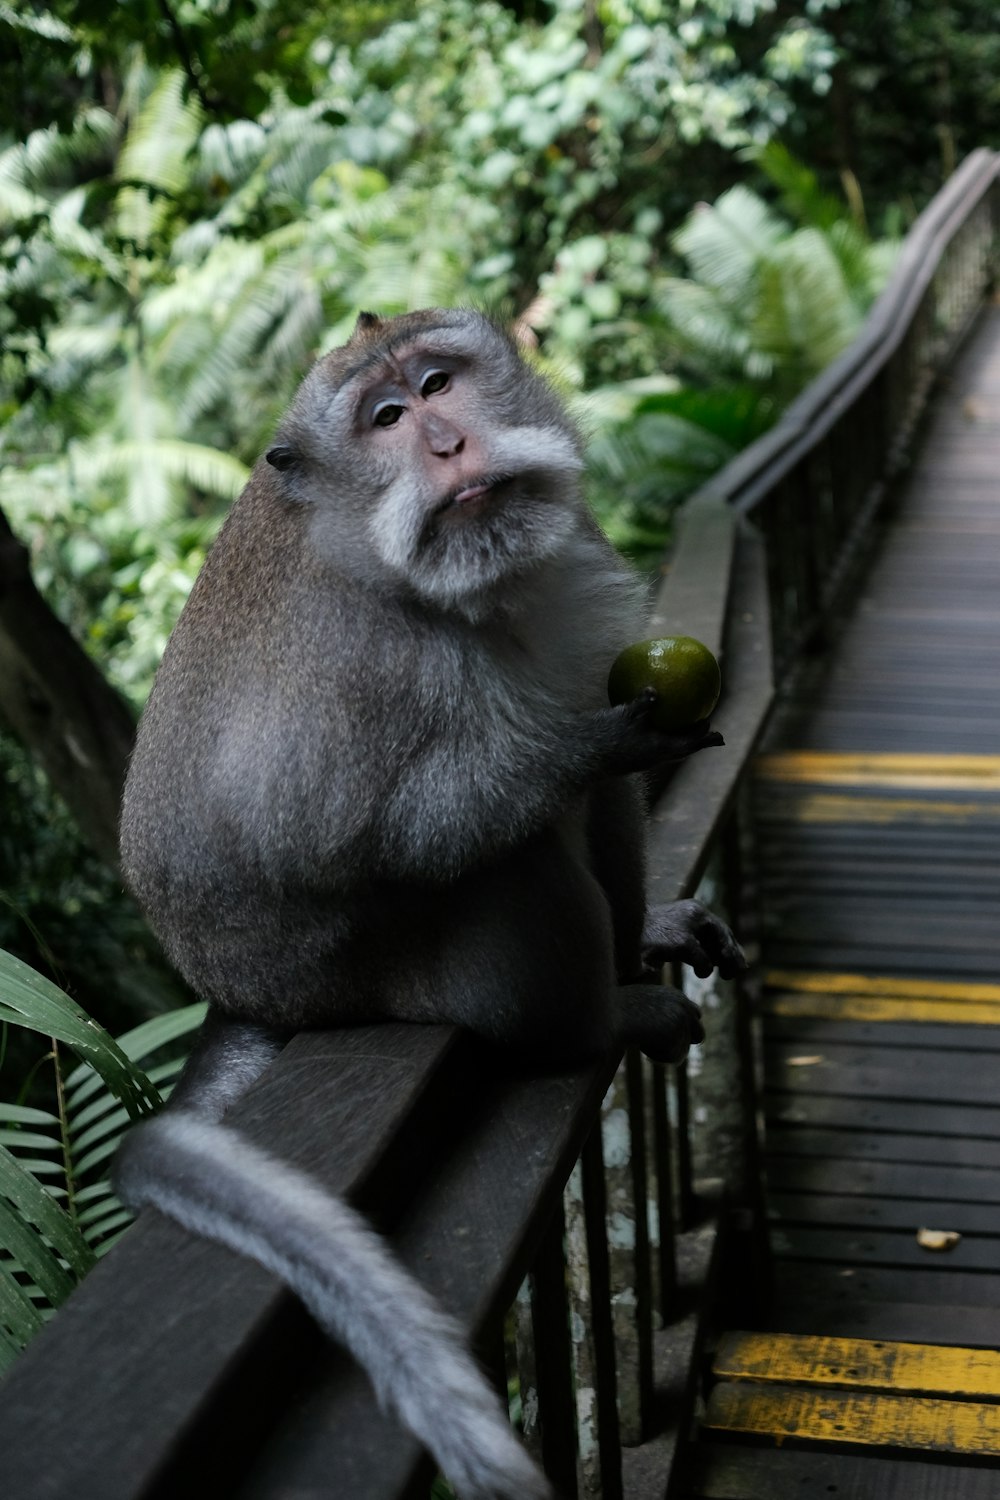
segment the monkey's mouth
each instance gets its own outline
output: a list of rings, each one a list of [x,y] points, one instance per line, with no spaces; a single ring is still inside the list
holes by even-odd
[[[448,493],[435,509],[434,515],[439,516],[446,512],[453,511],[471,515],[477,514],[489,505],[501,488],[509,482],[511,475],[485,475]]]

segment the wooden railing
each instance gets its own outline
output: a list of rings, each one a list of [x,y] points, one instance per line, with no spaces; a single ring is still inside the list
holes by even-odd
[[[740,1247],[724,1280],[728,1296],[753,1295],[766,1273],[756,1151],[754,1063],[748,996],[741,984],[717,984],[705,997],[708,1037],[701,1069],[667,1071],[634,1056],[560,1078],[517,1074],[472,1039],[447,1028],[385,1026],[299,1035],[233,1113],[234,1124],[368,1211],[409,1265],[465,1326],[500,1386],[514,1385],[525,1435],[563,1496],[663,1496],[697,1397],[699,1342],[728,1226]],[[649,632],[697,635],[721,655],[726,690],[716,719],[727,745],[678,766],[654,804],[650,820],[650,899],[666,902],[702,889],[751,941],[753,868],[743,790],[772,699],[772,648],[784,673],[828,618],[908,444],[931,382],[978,308],[993,271],[996,157],[977,152],[928,208],[905,245],[898,270],[857,343],[801,396],[774,430],[735,461],[690,503]],[[370,1500],[427,1495],[431,1474],[417,1443],[377,1411],[367,1386],[348,1359],[322,1339],[299,1306],[264,1270],[148,1212],[16,1363],[0,1394],[3,1493],[13,1500],[100,1496],[102,1500],[166,1500],[188,1492],[257,1500],[311,1494]]]
[[[983,149],[970,155],[920,216],[905,241],[888,284],[850,347],[797,398],[773,429],[721,471],[704,492],[750,516],[767,540],[776,668],[779,679],[830,620],[871,533],[873,521],[890,485],[913,450],[919,419],[931,387],[959,345],[995,278],[997,222],[1000,209],[997,154]]]

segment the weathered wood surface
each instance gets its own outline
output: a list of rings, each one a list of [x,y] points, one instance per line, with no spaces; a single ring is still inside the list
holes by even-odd
[[[805,681],[779,722],[780,745],[758,785],[768,962],[785,973],[766,1003],[766,1068],[770,1201],[778,1256],[798,1265],[820,1263],[847,1287],[862,1269],[886,1269],[880,1290],[918,1308],[938,1276],[941,1303],[993,1310],[1000,1267],[1000,1009],[1000,791],[995,780],[1000,731],[1000,310],[989,310],[937,401],[912,475],[887,525],[883,545],[834,652],[825,683]],[[963,1237],[950,1251],[921,1249],[915,1232],[927,1226],[957,1229]],[[809,1320],[809,1277],[787,1287],[797,1329]],[[909,1337],[923,1337],[916,1313]]]
[[[1000,310],[989,310],[936,402],[912,475],[897,497],[878,550],[834,650],[803,673],[777,716],[755,790],[764,919],[764,959],[772,982],[763,1002],[768,1204],[777,1291],[764,1320],[781,1354],[783,1334],[816,1336],[801,1370],[776,1356],[767,1374],[736,1370],[721,1357],[706,1422],[715,1432],[694,1457],[684,1493],[705,1500],[820,1494],[963,1500],[1000,1494],[1000,1396],[992,1388],[974,1397],[955,1376],[965,1349],[1000,1350],[1000,539]],[[857,1362],[829,1387],[819,1352],[835,1337],[937,1347],[933,1399],[869,1382],[858,1392]],[[949,1249],[927,1249],[918,1236],[924,1228],[957,1232]]]

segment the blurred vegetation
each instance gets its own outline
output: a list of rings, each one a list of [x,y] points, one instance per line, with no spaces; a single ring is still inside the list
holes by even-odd
[[[656,557],[681,499],[768,426],[796,391],[849,341],[885,278],[896,236],[962,151],[989,141],[998,42],[985,4],[934,5],[924,0],[535,0],[447,0],[292,6],[285,0],[0,0],[0,507],[29,548],[35,580],[117,689],[139,709],[170,629],[223,515],[310,361],[347,335],[359,310],[476,301],[514,314],[592,436],[590,495],[614,542],[646,562]],[[50,789],[10,738],[1,741],[0,944],[49,970],[113,1027],[168,1006],[177,997],[135,912],[120,900],[117,877],[89,854]]]

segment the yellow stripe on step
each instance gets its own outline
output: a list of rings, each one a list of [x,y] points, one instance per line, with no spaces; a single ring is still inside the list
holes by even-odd
[[[880,1023],[902,1022],[983,1025],[1000,1024],[1000,1000],[979,1002],[947,999],[891,998],[857,995],[817,995],[797,993],[778,993],[765,996],[762,1005],[763,1013],[769,1016]]]
[[[893,1450],[929,1451],[1000,1457],[1000,1406],[981,1403],[831,1390],[821,1391],[794,1386],[721,1383],[711,1393],[703,1425],[709,1429],[773,1437],[778,1443],[791,1439],[832,1444],[854,1444]]]
[[[840,795],[833,793],[813,793],[799,797],[788,810],[789,820],[805,824],[864,824],[887,825],[898,822],[926,824],[991,822],[1000,818],[1000,797],[991,801],[956,801],[895,797]]]
[[[714,1374],[724,1379],[773,1383],[822,1385],[887,1392],[1000,1399],[1000,1352],[990,1350],[782,1333],[731,1332],[722,1338],[713,1363]]]
[[[922,789],[1000,789],[1000,756],[932,753],[784,751],[759,756],[754,765],[755,774],[762,779],[787,782]]]
[[[977,1002],[1000,1001],[1000,983],[936,980],[896,976],[876,976],[847,973],[774,969],[764,973],[765,984],[770,988],[826,995],[840,994],[950,1000]]]

